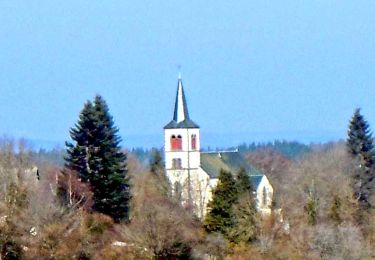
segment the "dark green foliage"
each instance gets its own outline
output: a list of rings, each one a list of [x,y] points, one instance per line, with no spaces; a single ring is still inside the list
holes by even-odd
[[[261,143],[254,143],[248,144],[244,143],[238,146],[238,149],[240,153],[245,154],[256,151],[257,150],[262,150],[267,149],[276,151],[291,160],[298,159],[305,155],[306,154],[311,152],[311,146],[307,145],[294,141],[278,140],[273,141],[275,142]]]
[[[371,206],[370,199],[374,192],[374,183],[375,173],[374,169],[375,155],[373,140],[368,123],[360,113],[360,109],[356,109],[349,124],[347,143],[348,151],[355,161],[356,165],[356,170],[353,177],[354,196],[358,199],[362,208],[368,208]]]
[[[67,155],[65,158],[65,167],[69,169],[77,172],[82,181],[86,182],[91,179],[96,166],[91,158],[95,159],[92,154],[95,149],[96,140],[95,139],[95,134],[97,130],[94,122],[98,120],[94,116],[93,104],[89,101],[84,104],[84,107],[81,112],[79,116],[79,120],[75,127],[70,130],[70,134],[71,138],[75,143],[66,142],[67,150]]]
[[[220,173],[218,186],[216,188],[213,192],[213,199],[209,202],[208,207],[210,210],[206,217],[204,224],[207,232],[220,232],[229,240],[236,243],[253,241],[256,237],[258,232],[257,213],[255,202],[252,192],[252,186],[249,176],[242,167],[238,172],[235,180],[230,172],[222,171]]]
[[[365,167],[370,168],[374,163],[375,153],[374,151],[373,138],[372,138],[368,123],[360,113],[360,109],[356,109],[350,122],[349,125],[347,144],[349,152],[354,158],[360,156],[363,160],[365,164]]]
[[[246,193],[239,197],[238,202],[234,206],[233,211],[235,219],[233,227],[229,230],[229,237],[231,241],[238,243],[242,242],[247,243],[255,240],[258,234],[259,226],[257,215],[257,211],[254,199],[250,193]]]
[[[254,197],[252,193],[252,187],[251,182],[249,176],[246,172],[242,167],[237,174],[236,186],[237,188],[237,195],[238,199],[233,206],[234,224],[232,228],[228,232],[230,240],[237,243],[243,242],[247,243],[253,241],[256,237],[258,232],[257,211],[255,202]]]
[[[250,180],[249,176],[244,168],[242,168],[238,171],[237,175],[237,179],[236,183],[237,191],[239,195],[240,196],[245,193],[250,193],[252,189],[251,181]]]
[[[204,222],[204,226],[207,232],[220,232],[226,235],[229,228],[233,227],[234,221],[233,210],[233,206],[237,199],[238,194],[236,186],[236,182],[231,173],[223,170],[221,170],[219,177],[219,181],[217,187],[213,191],[213,198],[208,204],[209,211],[206,217]]]
[[[118,134],[118,128],[114,126],[113,118],[110,114],[106,103],[101,96],[96,96],[93,103],[89,101],[85,103],[84,107],[80,114],[77,124],[71,129],[70,134],[72,139],[75,143],[66,142],[67,150],[67,155],[65,158],[65,168],[77,172],[82,181],[90,184],[93,194],[93,209],[99,212],[110,215],[117,221],[127,219],[129,211],[128,205],[130,200],[129,183],[127,176],[126,163],[126,156],[120,149],[120,144],[121,140]]]

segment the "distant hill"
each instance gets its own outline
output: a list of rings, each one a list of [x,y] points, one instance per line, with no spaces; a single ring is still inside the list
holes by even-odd
[[[311,145],[307,145],[296,141],[277,140],[273,142],[261,143],[242,144],[238,146],[239,153],[246,154],[259,150],[272,150],[282,155],[291,160],[298,159],[308,153],[312,151]]]

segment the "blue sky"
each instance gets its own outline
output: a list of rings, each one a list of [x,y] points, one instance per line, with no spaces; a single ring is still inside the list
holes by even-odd
[[[319,142],[344,138],[348,122],[355,107],[360,107],[374,130],[375,128],[375,1],[318,0],[312,1],[171,1],[85,1],[69,0],[61,1],[41,0],[25,1],[0,1],[0,134],[61,143],[69,138],[68,131],[75,123],[84,102],[99,93],[106,99],[123,138],[125,146],[162,146],[162,128],[172,117],[179,64],[181,69],[191,117],[201,126],[204,144],[217,146],[234,144],[238,142],[264,141],[282,139]]]

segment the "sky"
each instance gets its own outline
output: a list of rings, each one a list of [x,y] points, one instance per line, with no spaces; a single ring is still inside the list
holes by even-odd
[[[0,134],[32,140],[37,144],[51,145],[69,140],[69,130],[76,122],[85,101],[99,94],[107,101],[125,147],[152,146],[161,147],[163,143],[163,126],[172,119],[178,72],[181,72],[191,118],[200,125],[202,133],[202,146],[221,146],[234,145],[244,142],[261,142],[282,139],[306,142],[323,142],[345,138],[348,122],[355,108],[360,107],[371,127],[375,130],[375,1],[354,0],[258,1],[243,0],[231,1],[194,1],[160,0],[156,1],[36,0],[30,1],[2,0],[0,7]]]

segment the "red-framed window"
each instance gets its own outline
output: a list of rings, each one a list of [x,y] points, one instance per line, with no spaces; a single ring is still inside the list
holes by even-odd
[[[192,150],[196,150],[197,149],[196,146],[197,148],[197,143],[196,136],[194,133],[192,136],[191,134],[191,148]]]
[[[174,150],[182,150],[182,139],[181,135],[175,136],[176,135],[172,135],[170,140],[171,142],[171,149]]]

